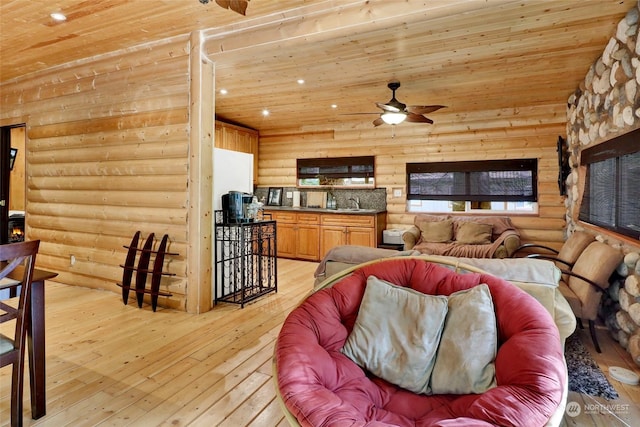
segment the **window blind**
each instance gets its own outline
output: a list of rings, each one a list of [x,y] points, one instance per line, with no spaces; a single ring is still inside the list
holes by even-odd
[[[586,173],[585,186],[580,206],[579,219],[603,228],[631,237],[640,238],[640,176],[640,144],[638,140],[640,136],[640,130],[636,130],[595,146],[586,149],[581,152],[581,163],[586,166]]]
[[[407,198],[415,200],[487,201],[537,201],[537,159],[521,159],[515,160],[472,161],[462,162],[410,163],[406,164],[407,178]]]

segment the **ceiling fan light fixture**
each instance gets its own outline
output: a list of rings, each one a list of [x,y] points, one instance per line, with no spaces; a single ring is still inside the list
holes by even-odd
[[[394,125],[402,123],[406,118],[406,113],[402,112],[386,112],[381,115],[381,119],[387,124]]]
[[[55,20],[55,21],[62,22],[67,20],[67,18],[63,13],[59,12],[54,12],[50,14],[51,18]]]

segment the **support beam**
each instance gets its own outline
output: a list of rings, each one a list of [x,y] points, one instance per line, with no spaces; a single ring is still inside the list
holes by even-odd
[[[196,31],[191,34],[190,45],[190,111],[189,168],[188,246],[187,257],[188,281],[186,310],[191,313],[202,313],[210,310],[212,306],[212,264],[213,178],[213,149],[215,104],[214,87],[214,64],[206,58],[202,50],[203,35],[201,31]]]
[[[316,42],[347,35],[353,35],[418,22],[433,20],[465,12],[469,13],[487,6],[485,0],[433,0],[428,2],[411,0],[401,2],[381,0],[329,0],[322,3],[310,5],[280,13],[247,20],[232,26],[206,30],[204,51],[208,57],[253,48],[264,49],[276,42],[280,48],[287,45]],[[497,0],[501,3],[513,3],[509,0]],[[477,7],[471,7],[469,3],[475,3]]]

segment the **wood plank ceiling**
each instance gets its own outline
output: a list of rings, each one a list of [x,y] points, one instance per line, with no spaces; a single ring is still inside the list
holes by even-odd
[[[633,0],[464,0],[323,0],[250,0],[246,17],[219,7],[212,1],[205,6],[197,0],[31,0],[0,0],[0,82],[24,78],[33,72],[196,30],[206,30],[206,50],[216,65],[216,86],[229,92],[216,97],[217,116],[263,131],[277,129],[330,129],[336,126],[370,126],[376,115],[344,115],[357,112],[378,112],[374,102],[386,102],[392,97],[386,83],[395,78],[403,83],[396,96],[406,104],[442,104],[449,107],[429,115],[435,122],[441,114],[455,115],[462,122],[466,113],[483,110],[500,110],[565,103],[616,31],[616,25],[637,2]],[[48,15],[56,10],[66,13],[68,20],[57,24]],[[264,108],[271,112],[267,118],[261,114]]]

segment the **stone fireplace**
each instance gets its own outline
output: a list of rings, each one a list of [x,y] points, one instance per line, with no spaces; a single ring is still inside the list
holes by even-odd
[[[567,233],[584,228],[578,218],[584,178],[581,174],[580,157],[581,150],[601,143],[640,127],[640,38],[637,33],[640,13],[637,3],[618,24],[616,34],[608,42],[602,54],[590,68],[580,87],[568,100],[567,123],[567,146],[571,171],[565,183],[567,192],[566,207]],[[635,244],[630,239],[618,238],[612,234],[589,227],[588,231],[595,235],[597,239],[620,249],[625,255],[624,262],[619,265],[612,283],[603,299],[600,314],[613,338],[629,352],[636,364],[640,365],[640,241]]]

